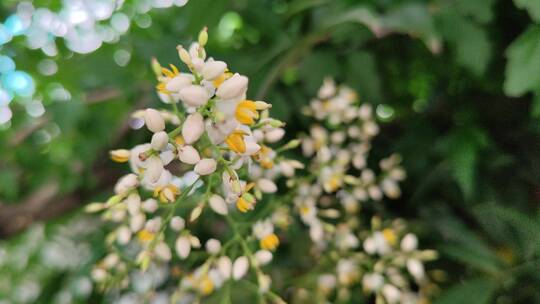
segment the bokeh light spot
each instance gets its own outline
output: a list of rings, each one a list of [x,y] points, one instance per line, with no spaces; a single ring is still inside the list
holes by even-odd
[[[218,28],[217,34],[219,39],[223,41],[226,41],[231,39],[235,31],[241,29],[243,26],[243,22],[241,17],[238,13],[234,12],[228,12],[224,14],[219,23]]]
[[[392,119],[394,115],[394,110],[391,106],[382,104],[379,104],[376,108],[376,113],[379,118],[384,121],[388,121]]]

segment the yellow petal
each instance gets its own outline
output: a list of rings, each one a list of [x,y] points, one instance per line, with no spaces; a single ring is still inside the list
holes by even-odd
[[[242,212],[244,213],[252,209],[252,204],[251,204],[247,201],[241,197],[240,197],[237,202],[236,205],[237,209]]]
[[[276,249],[279,244],[279,239],[276,234],[271,234],[269,235],[264,237],[260,242],[260,247],[263,249],[272,251]]]
[[[242,131],[237,130],[233,132],[226,138],[225,142],[229,147],[232,150],[238,153],[245,153],[246,149],[246,146],[243,137],[246,134]]]

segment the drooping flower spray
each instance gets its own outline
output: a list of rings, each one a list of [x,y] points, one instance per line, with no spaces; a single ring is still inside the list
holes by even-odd
[[[280,300],[278,296],[270,291],[270,278],[260,268],[272,259],[272,252],[280,244],[270,219],[263,218],[255,219],[253,227],[242,221],[244,214],[256,209],[264,194],[278,191],[275,180],[281,173],[281,162],[288,162],[270,146],[284,136],[283,123],[268,116],[271,105],[267,102],[247,99],[248,81],[246,76],[231,71],[226,63],[207,56],[205,48],[208,38],[207,29],[202,29],[197,41],[187,48],[177,46],[179,57],[185,68],[172,65],[163,68],[155,59],[151,64],[159,82],[156,87],[159,97],[168,108],[150,108],[135,112],[132,117],[143,122],[151,136],[150,141],[132,148],[110,151],[113,161],[129,164],[131,172],[119,179],[115,187],[115,195],[105,202],[89,204],[88,211],[101,211],[104,219],[115,223],[115,229],[106,237],[110,253],[93,270],[93,278],[104,287],[128,287],[130,283],[130,270],[135,266],[142,271],[161,265],[173,265],[171,273],[179,279],[172,298],[199,299],[227,284],[227,280],[242,280],[250,270],[255,274],[254,283],[262,296]],[[207,216],[217,218],[217,222],[229,227],[211,238],[199,236],[195,232],[200,219]],[[278,149],[282,151],[298,146],[296,140]]]

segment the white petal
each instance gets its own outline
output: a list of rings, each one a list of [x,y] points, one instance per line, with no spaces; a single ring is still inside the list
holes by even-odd
[[[179,231],[185,228],[185,220],[182,218],[178,216],[174,216],[171,220],[170,224],[171,228],[175,231]]]
[[[401,248],[403,251],[408,252],[412,251],[416,249],[418,244],[418,240],[416,236],[414,234],[410,233],[406,234],[401,241]]]
[[[239,280],[246,275],[249,267],[248,257],[242,256],[236,259],[233,264],[233,277],[235,280]]]
[[[184,163],[188,164],[193,165],[199,162],[200,158],[199,154],[197,150],[191,146],[183,146],[178,149],[178,155],[180,160]]]
[[[208,80],[212,80],[216,78],[224,73],[227,67],[226,63],[222,61],[210,61],[206,62],[203,68],[201,73],[204,78]]]
[[[216,171],[217,162],[213,159],[209,158],[204,158],[197,163],[194,169],[195,172],[200,175],[208,175]]]
[[[192,144],[200,138],[203,133],[205,128],[202,115],[197,112],[189,115],[186,119],[182,127],[182,136],[187,144]]]
[[[228,209],[227,205],[225,201],[221,196],[215,194],[210,197],[209,202],[211,208],[217,213],[223,215],[227,215],[228,213]]]
[[[223,82],[219,87],[216,93],[217,96],[225,100],[234,98],[245,93],[247,89],[248,82],[248,78],[237,73],[230,78]]]
[[[221,248],[221,244],[219,240],[211,238],[212,239],[207,240],[206,244],[205,245],[207,252],[211,254],[215,254],[219,252]]]
[[[161,131],[153,134],[151,141],[151,146],[154,150],[159,151],[163,150],[167,145],[169,139],[167,133],[163,131]]]
[[[191,245],[188,237],[184,236],[180,236],[176,241],[175,245],[175,249],[178,255],[181,259],[184,259],[188,257],[191,250]]]
[[[204,105],[209,99],[208,93],[206,89],[199,85],[190,85],[183,88],[179,91],[178,95],[183,102],[187,105],[193,107],[198,107]]]
[[[231,277],[232,265],[232,263],[229,257],[225,256],[223,256],[219,258],[217,262],[217,267],[220,273],[223,277],[227,279]]]
[[[265,193],[274,193],[277,191],[277,187],[275,183],[272,180],[264,178],[262,178],[257,181],[257,185],[260,190]]]
[[[147,169],[144,174],[145,180],[146,178],[149,182],[153,183],[157,182],[161,175],[164,169],[163,164],[160,158],[156,156],[151,156],[147,161]]]
[[[255,258],[261,267],[267,264],[272,260],[273,256],[271,252],[267,250],[259,250],[254,254],[255,256]]]
[[[147,127],[150,131],[155,133],[161,131],[165,130],[165,123],[163,118],[159,112],[157,110],[149,108],[145,110],[144,117],[145,123]]]

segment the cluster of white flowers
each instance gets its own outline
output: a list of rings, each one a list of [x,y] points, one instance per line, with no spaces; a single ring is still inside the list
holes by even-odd
[[[417,238],[413,233],[407,233],[402,221],[395,221],[391,227],[383,228],[379,217],[373,217],[371,229],[362,225],[361,207],[368,208],[386,197],[394,199],[402,195],[398,183],[407,176],[400,165],[401,157],[395,154],[380,161],[378,174],[367,166],[372,137],[378,134],[379,128],[373,117],[371,105],[364,103],[360,104],[357,94],[347,86],[336,86],[333,80],[326,79],[317,96],[305,111],[306,115],[314,117],[317,122],[310,129],[310,133],[302,139],[303,154],[309,158],[309,170],[314,173],[306,177],[289,180],[290,184],[296,186],[295,208],[302,222],[309,227],[309,233],[314,245],[314,250],[320,255],[335,253],[336,260],[331,272],[322,273],[319,277],[319,285],[315,293],[326,301],[333,295],[341,301],[349,300],[354,284],[360,284],[367,294],[375,294],[380,303],[417,303],[426,296],[424,287],[430,284],[424,272],[422,261],[435,258],[436,254],[432,251],[417,251]],[[412,285],[417,286],[419,291],[413,291]],[[414,283],[408,281],[412,276]]]
[[[199,298],[222,286],[228,279],[241,280],[252,268],[257,276],[257,285],[263,295],[275,297],[269,289],[271,280],[260,268],[272,259],[272,252],[279,245],[272,220],[262,218],[251,227],[236,227],[241,214],[254,210],[263,193],[273,193],[278,190],[274,179],[283,174],[290,176],[299,165],[278,155],[268,144],[278,141],[284,136],[283,123],[268,116],[269,103],[246,99],[248,77],[229,71],[225,62],[206,57],[205,47],[209,35],[205,29],[199,33],[198,41],[186,49],[180,45],[177,49],[181,60],[187,67],[186,73],[174,66],[164,68],[154,59],[152,66],[159,82],[157,89],[160,98],[171,110],[144,109],[133,114],[134,119],[144,124],[152,134],[150,142],[132,148],[111,151],[111,158],[118,163],[128,162],[132,172],[120,178],[115,187],[115,194],[107,202],[89,204],[87,211],[101,211],[105,220],[116,223],[116,227],[106,240],[112,252],[94,268],[94,279],[104,285],[128,286],[129,282],[129,265],[136,264],[143,270],[157,263],[180,263],[182,270],[179,287],[174,296]],[[231,227],[218,236],[223,241],[213,238],[204,241],[196,235],[197,223],[205,219],[201,215],[214,216],[206,210],[210,210]],[[206,257],[205,262],[193,268],[181,260],[195,260],[202,255]],[[292,141],[278,149],[282,151],[298,146],[298,141]]]

